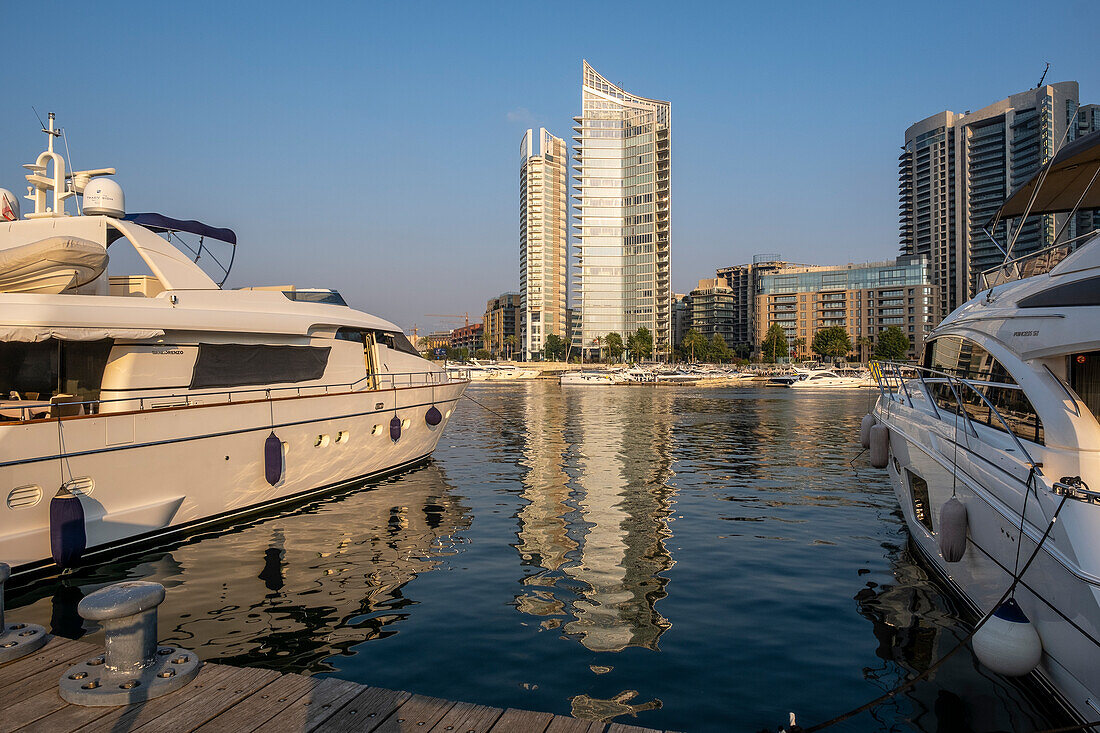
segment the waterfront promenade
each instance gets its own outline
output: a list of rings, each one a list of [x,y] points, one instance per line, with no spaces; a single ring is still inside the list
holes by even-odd
[[[143,732],[232,731],[236,733],[293,733],[311,731],[373,733],[406,731],[449,733],[650,733],[652,729],[616,723],[611,725],[546,713],[475,705],[358,684],[333,678],[322,678],[206,663],[192,683],[179,690],[146,702],[116,707],[85,707],[66,703],[58,694],[58,679],[70,666],[101,651],[93,645],[54,636],[39,652],[0,666],[0,733],[15,731],[82,731],[139,731]]]

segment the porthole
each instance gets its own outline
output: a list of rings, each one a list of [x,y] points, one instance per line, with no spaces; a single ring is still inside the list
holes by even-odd
[[[283,454],[284,456],[288,454],[290,450],[290,444],[286,441],[281,442]]]
[[[349,431],[339,431],[334,441],[338,444],[343,444],[347,443],[350,437]]]
[[[34,485],[28,485],[12,489],[9,493],[7,499],[7,506],[11,509],[29,508],[38,504],[42,497],[42,490],[40,486]]]
[[[75,495],[88,495],[92,493],[95,487],[94,480],[90,477],[85,476],[72,479],[61,486],[66,489],[71,493]]]
[[[372,435],[381,435],[383,431],[383,426],[379,424],[375,424],[372,430]]]
[[[326,434],[318,435],[315,441],[315,447],[327,447],[330,442],[330,436]]]
[[[402,420],[401,425],[403,429],[407,429],[410,427],[411,423],[410,419],[407,418]]]
[[[452,411],[453,410],[449,409],[445,411],[444,417],[449,419],[452,413]]]

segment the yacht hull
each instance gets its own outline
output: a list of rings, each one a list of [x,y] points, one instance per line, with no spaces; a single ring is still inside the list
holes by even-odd
[[[922,556],[979,616],[990,610],[1012,582],[1020,537],[1020,519],[1028,472],[1027,464],[1004,454],[1004,447],[987,444],[972,435],[955,436],[952,424],[935,420],[919,411],[892,404],[886,410],[880,402],[875,417],[890,429],[890,459],[887,469],[912,540]],[[1097,522],[1100,508],[1069,501],[1063,506],[1057,523],[1017,588],[1015,597],[1039,633],[1045,653],[1035,674],[1062,697],[1061,702],[1083,720],[1100,719],[1100,667],[1096,663],[1100,650],[1091,639],[1100,639],[1100,580],[1074,562],[1075,548],[1066,528]],[[935,533],[943,504],[955,494],[967,508],[967,548],[960,562],[946,563],[939,551]],[[1032,555],[1058,504],[1047,497],[1040,501],[1033,491],[1027,509],[1028,521],[1019,550],[1020,569]]]
[[[442,385],[317,395],[33,421],[0,425],[0,489],[8,500],[0,505],[0,559],[19,571],[51,564],[50,502],[63,482],[79,497],[84,513],[88,553],[242,513],[258,511],[364,477],[385,473],[427,458],[433,452],[467,383],[456,382]],[[265,475],[265,442],[273,432],[282,444],[283,470],[273,486]],[[433,404],[444,415],[434,427],[424,417]],[[400,437],[392,440],[390,422],[395,415],[401,422]]]

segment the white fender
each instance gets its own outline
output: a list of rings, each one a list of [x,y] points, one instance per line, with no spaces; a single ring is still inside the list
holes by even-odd
[[[870,464],[874,467],[879,468],[884,468],[888,465],[890,437],[889,436],[889,430],[884,424],[876,424],[870,428],[869,433]]]
[[[998,608],[985,624],[975,634],[972,641],[975,654],[982,664],[996,673],[1012,677],[1025,675],[1033,670],[1039,663],[1042,653],[1042,642],[1035,628],[1014,599],[1010,598]]]
[[[861,420],[860,433],[860,441],[862,448],[867,449],[870,447],[870,430],[875,425],[876,420],[873,414],[869,413]]]

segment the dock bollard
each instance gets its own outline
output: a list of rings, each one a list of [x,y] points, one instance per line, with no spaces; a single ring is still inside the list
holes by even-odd
[[[143,581],[129,581],[111,585],[90,594],[78,603],[78,614],[86,619],[103,623],[105,638],[105,653],[70,667],[60,679],[60,696],[72,704],[88,706],[117,706],[149,700],[181,688],[195,677],[201,665],[196,654],[173,646],[162,646],[157,643],[157,607],[165,599],[165,590],[161,584]]]
[[[23,623],[6,623],[5,618],[4,593],[4,585],[10,577],[10,567],[5,563],[0,563],[0,663],[8,662],[22,657],[42,647],[49,640],[45,630],[42,626]]]

